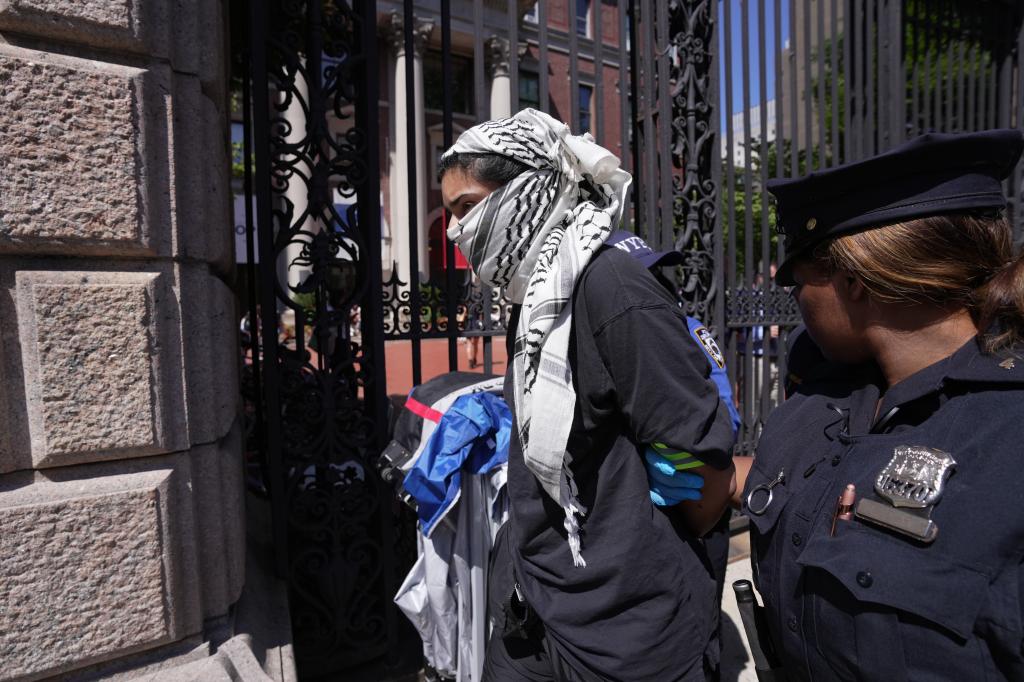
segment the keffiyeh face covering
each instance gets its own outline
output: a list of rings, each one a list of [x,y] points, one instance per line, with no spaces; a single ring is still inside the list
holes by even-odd
[[[585,567],[580,544],[580,520],[587,512],[579,502],[566,448],[576,401],[567,353],[572,325],[572,291],[585,266],[619,223],[632,176],[619,168],[619,160],[588,136],[571,136],[568,126],[539,111],[526,109],[512,117],[480,124],[464,132],[448,153],[492,153],[512,158],[532,168],[490,194],[460,221],[452,223],[447,231],[482,281],[491,286],[505,288],[510,299],[523,305],[515,337],[513,364],[514,400],[524,461],[549,496],[563,507],[569,548],[576,567]]]

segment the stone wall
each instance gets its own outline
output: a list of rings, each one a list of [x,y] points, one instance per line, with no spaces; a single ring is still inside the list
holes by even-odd
[[[245,574],[244,493],[239,419],[237,317],[230,281],[234,261],[228,189],[226,1],[201,0],[0,0],[0,662],[0,681],[105,676],[104,670],[129,669],[133,660],[190,662],[199,679],[238,679],[245,655],[236,639],[217,656],[237,661],[212,678],[197,652],[211,654],[210,631],[220,627],[241,595]]]

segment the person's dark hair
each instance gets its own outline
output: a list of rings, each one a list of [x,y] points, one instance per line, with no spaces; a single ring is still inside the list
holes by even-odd
[[[524,172],[529,171],[531,167],[510,157],[494,153],[453,153],[442,158],[439,165],[438,176],[439,182],[449,170],[459,168],[476,180],[503,185]]]
[[[1024,341],[1024,255],[1015,255],[1010,225],[1003,215],[948,214],[932,216],[839,237],[818,247],[811,256],[832,271],[843,268],[859,278],[875,299],[895,303],[919,303],[967,308],[981,332],[985,350],[991,352]]]

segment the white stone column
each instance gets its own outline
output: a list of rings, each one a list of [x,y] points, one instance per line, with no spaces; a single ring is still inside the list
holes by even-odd
[[[510,45],[508,39],[497,36],[492,36],[485,42],[487,71],[490,79],[490,115],[492,119],[508,117],[512,115],[512,100],[510,70]]]
[[[424,109],[422,53],[434,29],[434,21],[417,19],[414,29],[413,82],[413,100],[410,107],[406,82],[406,57],[403,18],[396,12],[392,12],[387,29],[387,37],[394,56],[394,104],[393,108],[395,140],[393,161],[390,172],[392,252],[397,260],[399,277],[409,283],[411,245],[409,232],[410,216],[408,181],[410,151],[415,149],[417,168],[415,213],[418,231],[416,248],[421,282],[425,279],[429,269],[428,251],[427,194],[429,186],[425,169],[428,165]],[[407,131],[407,116],[415,117],[415,140],[409,141]]]
[[[311,267],[293,264],[301,254],[304,244],[310,241],[310,236],[319,230],[319,223],[312,217],[307,215],[302,222],[302,231],[306,233],[301,240],[297,239],[289,244],[278,256],[278,281],[282,282],[287,281],[289,286],[294,287],[307,278],[312,272]],[[301,142],[309,135],[307,117],[304,107],[308,107],[308,84],[303,75],[306,71],[300,70],[295,76],[294,87],[289,105],[283,115],[291,128],[285,139],[288,144],[301,148]],[[295,226],[297,218],[308,211],[310,187],[305,180],[311,177],[311,169],[304,160],[286,159],[290,162],[294,161],[294,173],[289,180],[285,196],[291,203],[293,208],[291,228]],[[287,96],[283,93],[278,96],[283,99]]]

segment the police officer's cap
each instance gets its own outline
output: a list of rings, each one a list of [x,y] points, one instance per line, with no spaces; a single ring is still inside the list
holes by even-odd
[[[1004,129],[965,134],[926,134],[890,151],[868,159],[813,173],[801,178],[772,180],[767,186],[777,199],[779,229],[783,234],[787,256],[776,274],[776,282],[781,285],[794,285],[791,271],[795,258],[808,253],[814,246],[831,238],[871,228],[938,214],[1002,209],[1006,205],[1001,183],[1013,169],[1021,153],[1024,138],[1020,130]]]

